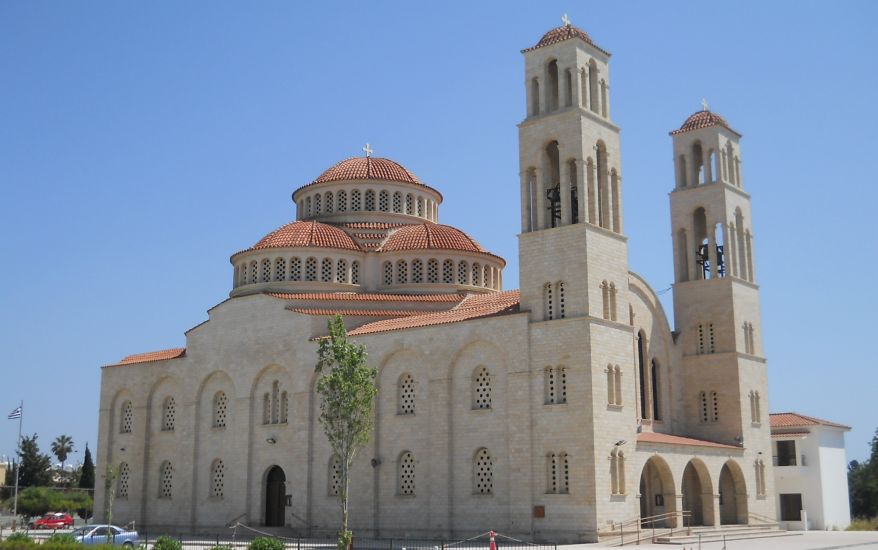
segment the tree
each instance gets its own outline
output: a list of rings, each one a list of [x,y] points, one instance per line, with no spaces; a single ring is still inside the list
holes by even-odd
[[[79,487],[85,489],[94,489],[95,483],[95,468],[90,451],[87,443],[84,454],[83,463],[79,480]]]
[[[51,484],[51,461],[49,456],[40,453],[37,441],[38,436],[35,434],[31,437],[23,436],[19,445],[18,454],[20,467],[19,482],[19,487],[40,486],[47,486]]]
[[[116,481],[118,477],[118,469],[108,464],[106,467],[104,478],[104,489],[105,499],[104,514],[106,519],[106,523],[111,524],[112,522],[112,512],[116,491]]]
[[[52,453],[57,457],[61,464],[62,472],[64,469],[64,465],[70,453],[73,453],[74,444],[73,439],[69,436],[62,434],[55,439],[51,445]]]
[[[348,496],[350,468],[357,453],[368,441],[373,425],[373,410],[377,389],[375,382],[377,370],[367,366],[365,347],[347,341],[347,334],[341,317],[337,315],[328,322],[329,337],[320,340],[316,370],[319,377],[317,384],[317,392],[321,399],[319,418],[332,450],[339,459],[341,470],[340,489],[339,493],[342,519],[338,542],[339,550],[348,550],[352,540],[352,534],[348,529]]]
[[[862,464],[855,460],[850,462],[848,472],[851,507],[851,513],[853,517],[863,517],[867,518],[878,517],[878,428],[872,438],[870,458]]]

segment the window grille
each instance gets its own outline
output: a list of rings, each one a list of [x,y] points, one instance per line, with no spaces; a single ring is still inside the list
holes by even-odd
[[[160,470],[159,491],[159,498],[165,498],[169,499],[172,498],[173,486],[173,467],[169,461],[163,462]]]
[[[452,260],[446,259],[443,263],[443,283],[450,284],[454,283],[454,265]]]
[[[393,267],[390,261],[385,262],[383,267],[384,271],[384,283],[387,287],[393,284]]]
[[[321,271],[321,278],[322,282],[332,282],[333,278],[332,267],[333,269],[333,261],[329,258],[325,258],[322,260]]]
[[[214,419],[213,426],[216,428],[225,428],[226,424],[228,407],[228,397],[224,392],[220,391],[214,395]]]
[[[317,266],[317,262],[316,258],[311,257],[306,260],[305,271],[305,281],[316,281],[317,275],[316,276]]]
[[[130,473],[130,468],[126,462],[122,462],[119,467],[119,474],[117,486],[117,498],[127,498],[129,493]]]
[[[558,286],[558,315],[560,319],[564,319],[566,315],[565,292],[566,290],[564,282],[559,282],[557,286]]]
[[[339,496],[341,487],[341,461],[338,455],[334,455],[330,458],[329,465],[329,488],[328,492],[330,496]]]
[[[361,192],[358,190],[353,190],[351,194],[351,211],[361,211]]]
[[[337,263],[336,278],[336,282],[341,283],[348,283],[347,264],[346,260],[340,259]]]
[[[365,211],[375,211],[375,194],[373,190],[367,190],[365,194]]]
[[[557,456],[553,453],[548,453],[546,457],[547,469],[547,493],[553,494],[558,492],[558,463]]]
[[[162,431],[174,431],[175,427],[176,407],[174,397],[167,397],[164,402],[162,421]]]
[[[422,261],[419,259],[417,259],[412,262],[412,283],[422,283]]]
[[[382,190],[379,194],[379,210],[383,212],[388,212],[388,193]]]
[[[340,190],[337,194],[337,212],[345,212],[347,209],[347,196],[346,191]]]
[[[277,258],[275,261],[275,274],[274,281],[284,281],[286,278],[286,263],[285,259],[281,258]]]
[[[471,278],[473,286],[479,286],[481,279],[481,272],[480,265],[474,262],[472,265],[472,278]]]
[[[403,284],[407,283],[408,276],[407,271],[407,262],[403,260],[399,260],[397,263],[397,284]]]
[[[225,467],[223,461],[218,459],[214,461],[211,470],[211,483],[210,496],[216,498],[224,498],[224,483]]]
[[[458,265],[458,285],[464,285],[468,284],[468,278],[467,276],[469,272],[469,268],[467,262],[461,260]]]
[[[474,464],[474,493],[479,494],[493,494],[493,464],[492,459],[488,450],[482,447],[476,454]]]
[[[315,215],[319,215],[321,212],[321,196],[320,194],[316,194],[313,199],[314,213]]]
[[[280,408],[280,417],[279,419],[280,423],[288,423],[289,403],[288,394],[285,390],[281,393]]]
[[[359,285],[359,261],[353,261],[351,265],[351,284]]]
[[[301,280],[301,258],[295,257],[290,259],[290,280],[295,281]]]
[[[558,493],[565,494],[569,493],[569,468],[568,457],[566,453],[563,452],[558,455],[559,476],[558,483]]]
[[[403,415],[411,415],[415,414],[415,386],[413,377],[409,374],[403,374],[400,379],[398,385],[398,414]]]
[[[483,366],[477,368],[473,381],[473,409],[490,409],[492,405],[491,377],[487,368]]]
[[[399,463],[398,486],[398,494],[403,495],[415,495],[415,461],[412,453],[406,450],[400,457]]]
[[[428,260],[427,269],[428,283],[438,283],[438,261],[434,259]]]
[[[400,192],[395,192],[393,195],[393,212],[397,213],[401,213],[402,209],[402,196]]]
[[[333,212],[334,199],[332,191],[325,194],[325,212],[328,214]]]
[[[258,265],[256,261],[251,261],[249,273],[250,275],[250,283],[253,284],[257,282],[258,278]]]
[[[131,433],[133,426],[133,406],[131,401],[126,401],[122,404],[121,411],[120,433]]]
[[[406,195],[405,209],[405,213],[410,215],[414,214],[413,200],[413,196],[410,194]]]

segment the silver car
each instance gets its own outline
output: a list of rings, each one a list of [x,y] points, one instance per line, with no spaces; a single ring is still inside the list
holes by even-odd
[[[74,530],[71,534],[74,538],[76,542],[86,545],[92,545],[111,544],[127,548],[131,548],[139,544],[139,539],[137,531],[128,531],[117,526],[104,524],[102,525],[85,525]]]

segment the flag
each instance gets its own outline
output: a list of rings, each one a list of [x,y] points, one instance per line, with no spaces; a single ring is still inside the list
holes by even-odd
[[[22,407],[20,406],[15,409],[8,415],[8,419],[12,420],[13,419],[20,419],[22,415]]]

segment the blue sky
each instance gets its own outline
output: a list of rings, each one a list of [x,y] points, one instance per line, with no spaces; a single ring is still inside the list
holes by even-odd
[[[876,268],[873,215],[876,204],[878,59],[873,30],[878,4],[870,2],[796,2],[314,2],[0,2],[0,225],[6,261],[0,272],[0,346],[4,408],[25,400],[25,433],[38,432],[44,450],[59,433],[71,434],[79,446],[96,444],[100,367],[131,353],[185,345],[183,332],[206,319],[206,310],[226,297],[233,277],[228,257],[294,217],[290,193],[342,158],[358,154],[367,140],[379,155],[398,160],[445,195],[440,221],[462,228],[509,262],[504,279],[507,288],[517,288],[518,174],[516,125],[524,116],[523,60],[519,50],[533,44],[566,14],[612,54],[612,116],[622,130],[625,229],[630,238],[630,265],[661,292],[673,282],[667,193],[674,187],[669,132],[699,107],[703,97],[742,134],[744,183],[753,198],[757,282],[761,283],[765,349],[769,360],[770,410],[803,412],[854,426],[847,436],[848,458],[864,459],[877,422],[878,359],[871,348],[878,297],[872,277]],[[10,454],[15,447],[16,422],[0,422],[0,453]]]

